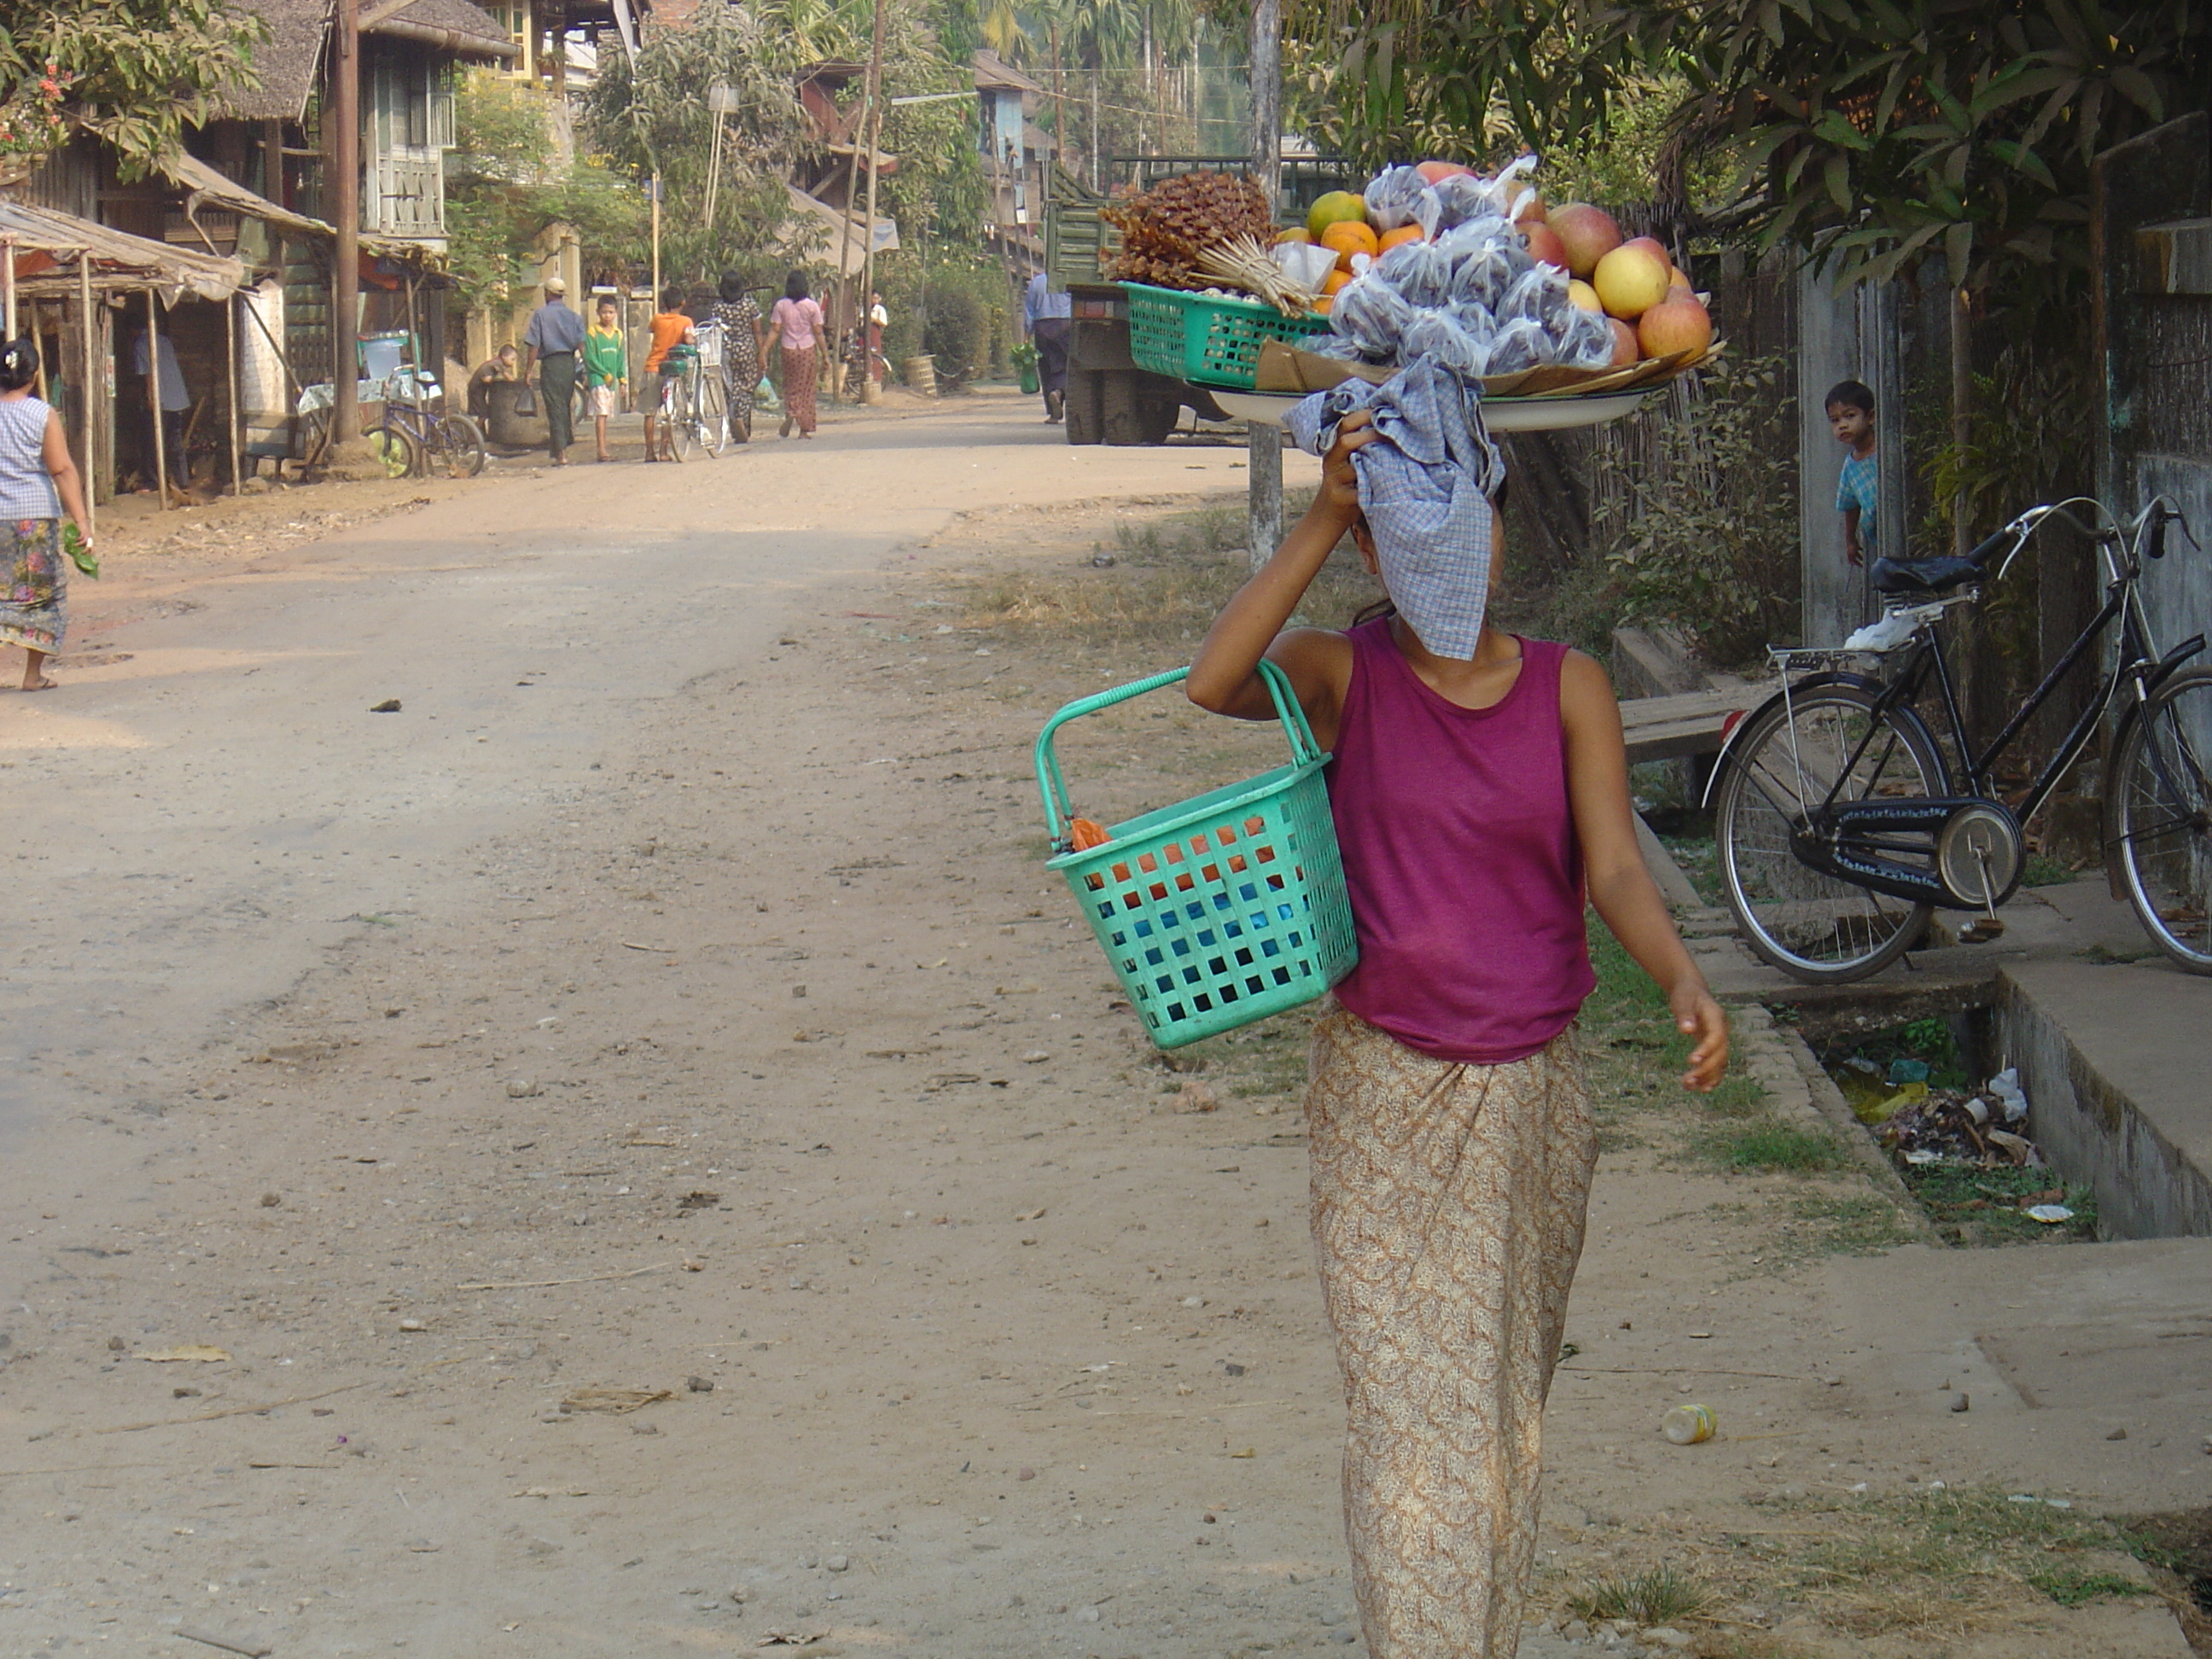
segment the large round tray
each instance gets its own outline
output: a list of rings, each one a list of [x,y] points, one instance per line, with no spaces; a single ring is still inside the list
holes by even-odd
[[[1659,386],[1645,386],[1613,392],[1577,396],[1547,395],[1520,398],[1510,396],[1484,398],[1480,406],[1485,425],[1493,433],[1562,430],[1604,423],[1634,412]],[[1310,393],[1239,392],[1213,387],[1211,394],[1232,419],[1280,425],[1287,410]]]

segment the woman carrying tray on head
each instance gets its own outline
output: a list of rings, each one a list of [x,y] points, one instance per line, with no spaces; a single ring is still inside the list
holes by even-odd
[[[1643,864],[1634,831],[1620,712],[1602,669],[1565,646],[1500,633],[1483,618],[1494,574],[1504,469],[1462,381],[1419,364],[1382,387],[1355,381],[1300,404],[1289,422],[1304,446],[1324,453],[1325,479],[1310,510],[1217,619],[1186,682],[1191,701],[1214,712],[1255,720],[1273,714],[1257,665],[1264,654],[1288,674],[1322,748],[1334,751],[1328,787],[1361,957],[1314,1034],[1306,1109],[1312,1161],[1311,1224],[1349,1408],[1343,1495],[1356,1591],[1370,1659],[1512,1659],[1537,1533],[1541,1418],[1583,1238],[1595,1136],[1572,1023],[1594,984],[1585,937],[1584,899],[1662,988],[1690,1045],[1685,1086],[1711,1090],[1727,1062],[1727,1025]],[[1285,627],[1346,530],[1389,599],[1346,633]]]

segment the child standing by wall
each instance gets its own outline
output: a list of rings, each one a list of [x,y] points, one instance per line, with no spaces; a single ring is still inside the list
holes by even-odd
[[[1869,387],[1856,380],[1842,381],[1830,390],[1825,404],[1834,438],[1846,447],[1836,504],[1843,518],[1846,556],[1854,568],[1868,562],[1877,547],[1879,533],[1877,446],[1874,395]]]
[[[1600,665],[1560,645],[1503,634],[1484,621],[1504,470],[1471,408],[1459,418],[1488,459],[1430,538],[1411,538],[1387,488],[1364,509],[1356,457],[1391,435],[1416,442],[1387,411],[1388,386],[1373,404],[1321,428],[1307,447],[1326,449],[1324,481],[1310,510],[1217,619],[1187,680],[1194,703],[1241,719],[1272,718],[1261,656],[1285,670],[1331,763],[1329,792],[1361,955],[1314,1034],[1306,1108],[1311,1155],[1311,1224],[1348,1405],[1343,1504],[1370,1659],[1511,1659],[1536,1541],[1542,1412],[1581,1247],[1596,1139],[1572,1024],[1595,981],[1585,946],[1584,899],[1662,988],[1691,1049],[1685,1085],[1710,1091],[1727,1062],[1726,1020],[1677,934],[1637,848],[1619,708]],[[1284,628],[1346,530],[1395,606],[1347,631]]]
[[[618,321],[618,307],[614,297],[603,297],[596,303],[594,324],[587,332],[583,353],[588,403],[594,426],[598,462],[612,461],[608,443],[608,421],[617,411],[621,389],[628,377],[626,342]]]

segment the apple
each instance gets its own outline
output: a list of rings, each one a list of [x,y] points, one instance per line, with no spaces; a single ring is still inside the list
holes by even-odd
[[[1534,262],[1550,265],[1564,272],[1569,269],[1568,252],[1559,235],[1550,224],[1533,221],[1522,226],[1527,252]]]
[[[1474,169],[1462,165],[1442,161],[1430,161],[1417,164],[1416,170],[1425,182],[1432,185],[1449,177],[1474,175]]]
[[[1693,297],[1668,297],[1644,312],[1637,325],[1637,338],[1644,356],[1661,356],[1685,351],[1702,352],[1711,344],[1714,332],[1708,311]]]
[[[1619,319],[1607,318],[1613,335],[1613,347],[1610,365],[1616,368],[1630,366],[1642,360],[1643,354],[1637,330]]]
[[[1607,253],[1598,263],[1589,279],[1608,314],[1632,321],[1667,299],[1671,269],[1662,254],[1655,254],[1650,248],[1623,245]]]
[[[1670,272],[1668,298],[1695,297],[1690,279],[1677,267]]]
[[[1671,254],[1664,244],[1655,238],[1647,235],[1637,237],[1625,241],[1620,246],[1646,250],[1667,262],[1668,268],[1672,268]]]
[[[1531,191],[1527,193],[1526,200],[1522,203],[1515,216],[1515,223],[1524,226],[1532,222],[1540,223],[1547,222],[1547,208],[1540,194]]]
[[[1566,293],[1571,302],[1583,310],[1601,313],[1603,307],[1596,290],[1589,284],[1578,279],[1570,281]]]
[[[1547,223],[1557,234],[1568,258],[1567,267],[1571,275],[1589,280],[1601,258],[1621,245],[1621,234],[1613,218],[1599,208],[1581,203],[1571,203],[1549,211]]]

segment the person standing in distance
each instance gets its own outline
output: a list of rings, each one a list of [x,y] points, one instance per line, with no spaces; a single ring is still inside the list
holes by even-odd
[[[1048,422],[1057,422],[1064,417],[1072,316],[1072,299],[1066,291],[1051,292],[1045,271],[1040,270],[1032,276],[1026,289],[1024,304],[1024,330],[1037,350],[1039,375]]]
[[[789,272],[784,296],[771,309],[769,324],[780,337],[786,414],[779,434],[787,436],[795,424],[802,438],[812,438],[817,424],[817,344],[823,325],[823,314],[819,303],[809,296],[807,280],[803,271]]]
[[[528,381],[536,368],[549,431],[549,450],[555,466],[567,465],[566,453],[574,441],[573,422],[579,354],[588,330],[582,317],[565,305],[566,281],[556,275],[547,278],[542,286],[545,301],[532,315],[525,332],[524,379]]]
[[[27,655],[20,690],[28,692],[53,689],[55,683],[41,672],[47,657],[60,649],[65,630],[66,559],[60,530],[64,514],[76,528],[88,552],[92,544],[84,496],[58,413],[31,392],[39,371],[39,355],[31,340],[19,339],[0,346],[0,644],[21,645]]]

